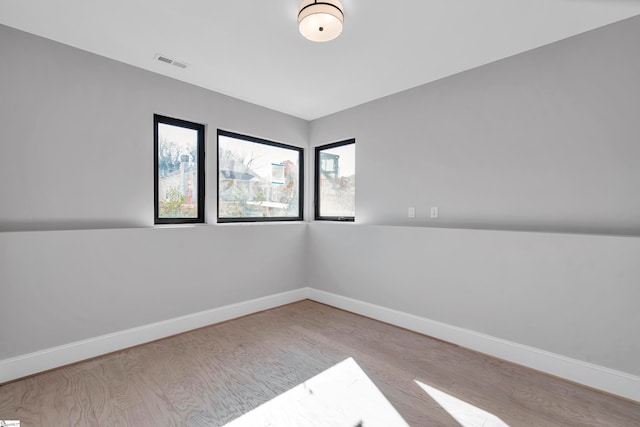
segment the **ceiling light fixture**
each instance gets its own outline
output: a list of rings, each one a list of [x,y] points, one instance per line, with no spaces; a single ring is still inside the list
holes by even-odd
[[[312,0],[304,0],[300,3],[298,16],[299,30],[304,37],[312,41],[319,42],[326,42],[334,39],[342,33],[344,18],[342,3],[338,0],[326,0],[322,1]]]

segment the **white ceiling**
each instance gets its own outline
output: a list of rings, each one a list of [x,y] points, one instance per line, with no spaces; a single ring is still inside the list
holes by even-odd
[[[298,0],[0,0],[0,23],[142,68],[302,118],[310,120],[432,81],[636,15],[640,14],[640,0],[342,0],[345,10],[345,28],[339,39],[325,43],[311,43],[299,35],[296,21]],[[184,70],[153,59],[157,52],[190,65]]]

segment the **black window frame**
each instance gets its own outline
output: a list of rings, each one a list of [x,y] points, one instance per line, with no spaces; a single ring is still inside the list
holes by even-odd
[[[217,186],[216,184],[217,194],[216,200],[217,210],[216,217],[218,223],[278,222],[289,221],[303,221],[304,205],[304,148],[283,143],[268,140],[261,138],[224,130],[218,128],[217,132],[216,155],[216,162],[217,166],[216,174]],[[299,159],[298,164],[298,173],[299,177],[298,182],[298,215],[295,217],[232,217],[220,217],[220,136],[228,137],[265,145],[292,150],[298,152]]]
[[[320,152],[325,150],[339,147],[354,144],[354,146],[356,142],[355,138],[345,140],[315,147],[314,172],[314,219],[320,221],[330,221],[353,222],[355,221],[355,214],[352,216],[320,216],[320,182],[319,175],[321,167],[320,166]]]
[[[196,224],[205,222],[205,125],[162,115],[154,114],[154,222],[156,225],[167,224]],[[159,145],[158,124],[163,124],[197,130],[197,165],[198,169],[197,178],[197,217],[193,218],[188,217],[164,218],[159,218],[159,158],[158,153]]]

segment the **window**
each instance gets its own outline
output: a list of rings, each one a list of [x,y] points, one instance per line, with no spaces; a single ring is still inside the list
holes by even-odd
[[[155,184],[155,205],[154,210],[155,224],[204,223],[204,125],[158,115],[154,115]]]
[[[344,141],[317,147],[315,151],[315,220],[354,221],[355,215],[355,138]]]
[[[218,222],[266,221],[287,220],[302,220],[303,204],[302,187],[303,177],[302,148],[287,145],[219,130],[218,135]]]

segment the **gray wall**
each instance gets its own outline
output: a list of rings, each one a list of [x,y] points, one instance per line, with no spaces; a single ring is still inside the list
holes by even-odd
[[[207,179],[206,184],[208,222],[215,223],[216,201],[216,132],[219,128],[306,147],[308,139],[308,122],[225,96],[0,25],[0,49],[3,59],[0,63],[0,115],[2,134],[0,149],[0,182],[2,186],[2,202],[0,206],[0,230],[51,229],[153,226],[153,113],[206,124]]]
[[[629,237],[507,231],[336,224],[316,222],[309,225],[310,284],[315,288],[452,325],[565,356],[640,376],[640,338],[638,334],[640,290],[640,237]]]
[[[639,375],[636,302],[638,298],[638,237],[620,237],[615,234],[640,235],[638,112],[640,108],[640,59],[634,42],[640,34],[640,18],[636,18],[308,123],[300,120],[0,26],[0,129],[0,182],[3,198],[0,211],[0,274],[2,359],[90,337],[308,285]],[[304,146],[357,137],[357,221],[362,224],[293,224],[152,228],[153,179],[152,124],[153,112],[208,124],[207,152],[214,152],[216,127]],[[207,211],[212,224],[215,212],[215,156],[207,159]],[[442,217],[435,222],[426,218],[429,206],[439,206]],[[476,227],[509,230],[537,230],[541,232],[463,230]],[[407,220],[406,207],[417,207],[418,218]],[[578,232],[584,235],[561,234],[548,231]],[[257,262],[246,268],[248,256]]]
[[[362,224],[420,225],[484,228],[628,234],[640,235],[640,199],[637,195],[640,178],[640,83],[640,51],[636,45],[640,35],[640,16],[631,19],[329,116],[311,122],[311,146],[353,137],[357,140],[357,185],[356,218]],[[427,218],[430,206],[440,207],[440,218],[436,221]],[[407,219],[407,207],[416,207],[417,219]]]
[[[177,317],[300,288],[307,282],[301,253],[306,245],[306,225],[302,223],[251,226],[238,225],[189,227],[16,232],[0,232],[0,341],[0,360],[56,346],[166,320]]]
[[[157,113],[207,124],[207,222],[215,224],[216,200],[216,128],[220,128],[306,147],[308,140],[308,122],[5,27],[0,28],[0,198],[0,359],[21,355],[26,353],[297,288],[306,285],[304,259],[306,232],[304,224],[204,226],[153,229],[153,113]]]
[[[310,286],[582,360],[640,375],[640,318],[637,303],[640,299],[640,139],[640,49],[640,16],[311,122],[311,146],[356,137],[357,167],[356,225],[312,223],[309,228]],[[440,207],[440,219],[432,220],[427,217],[430,206]],[[407,219],[407,207],[416,207],[417,219]]]

